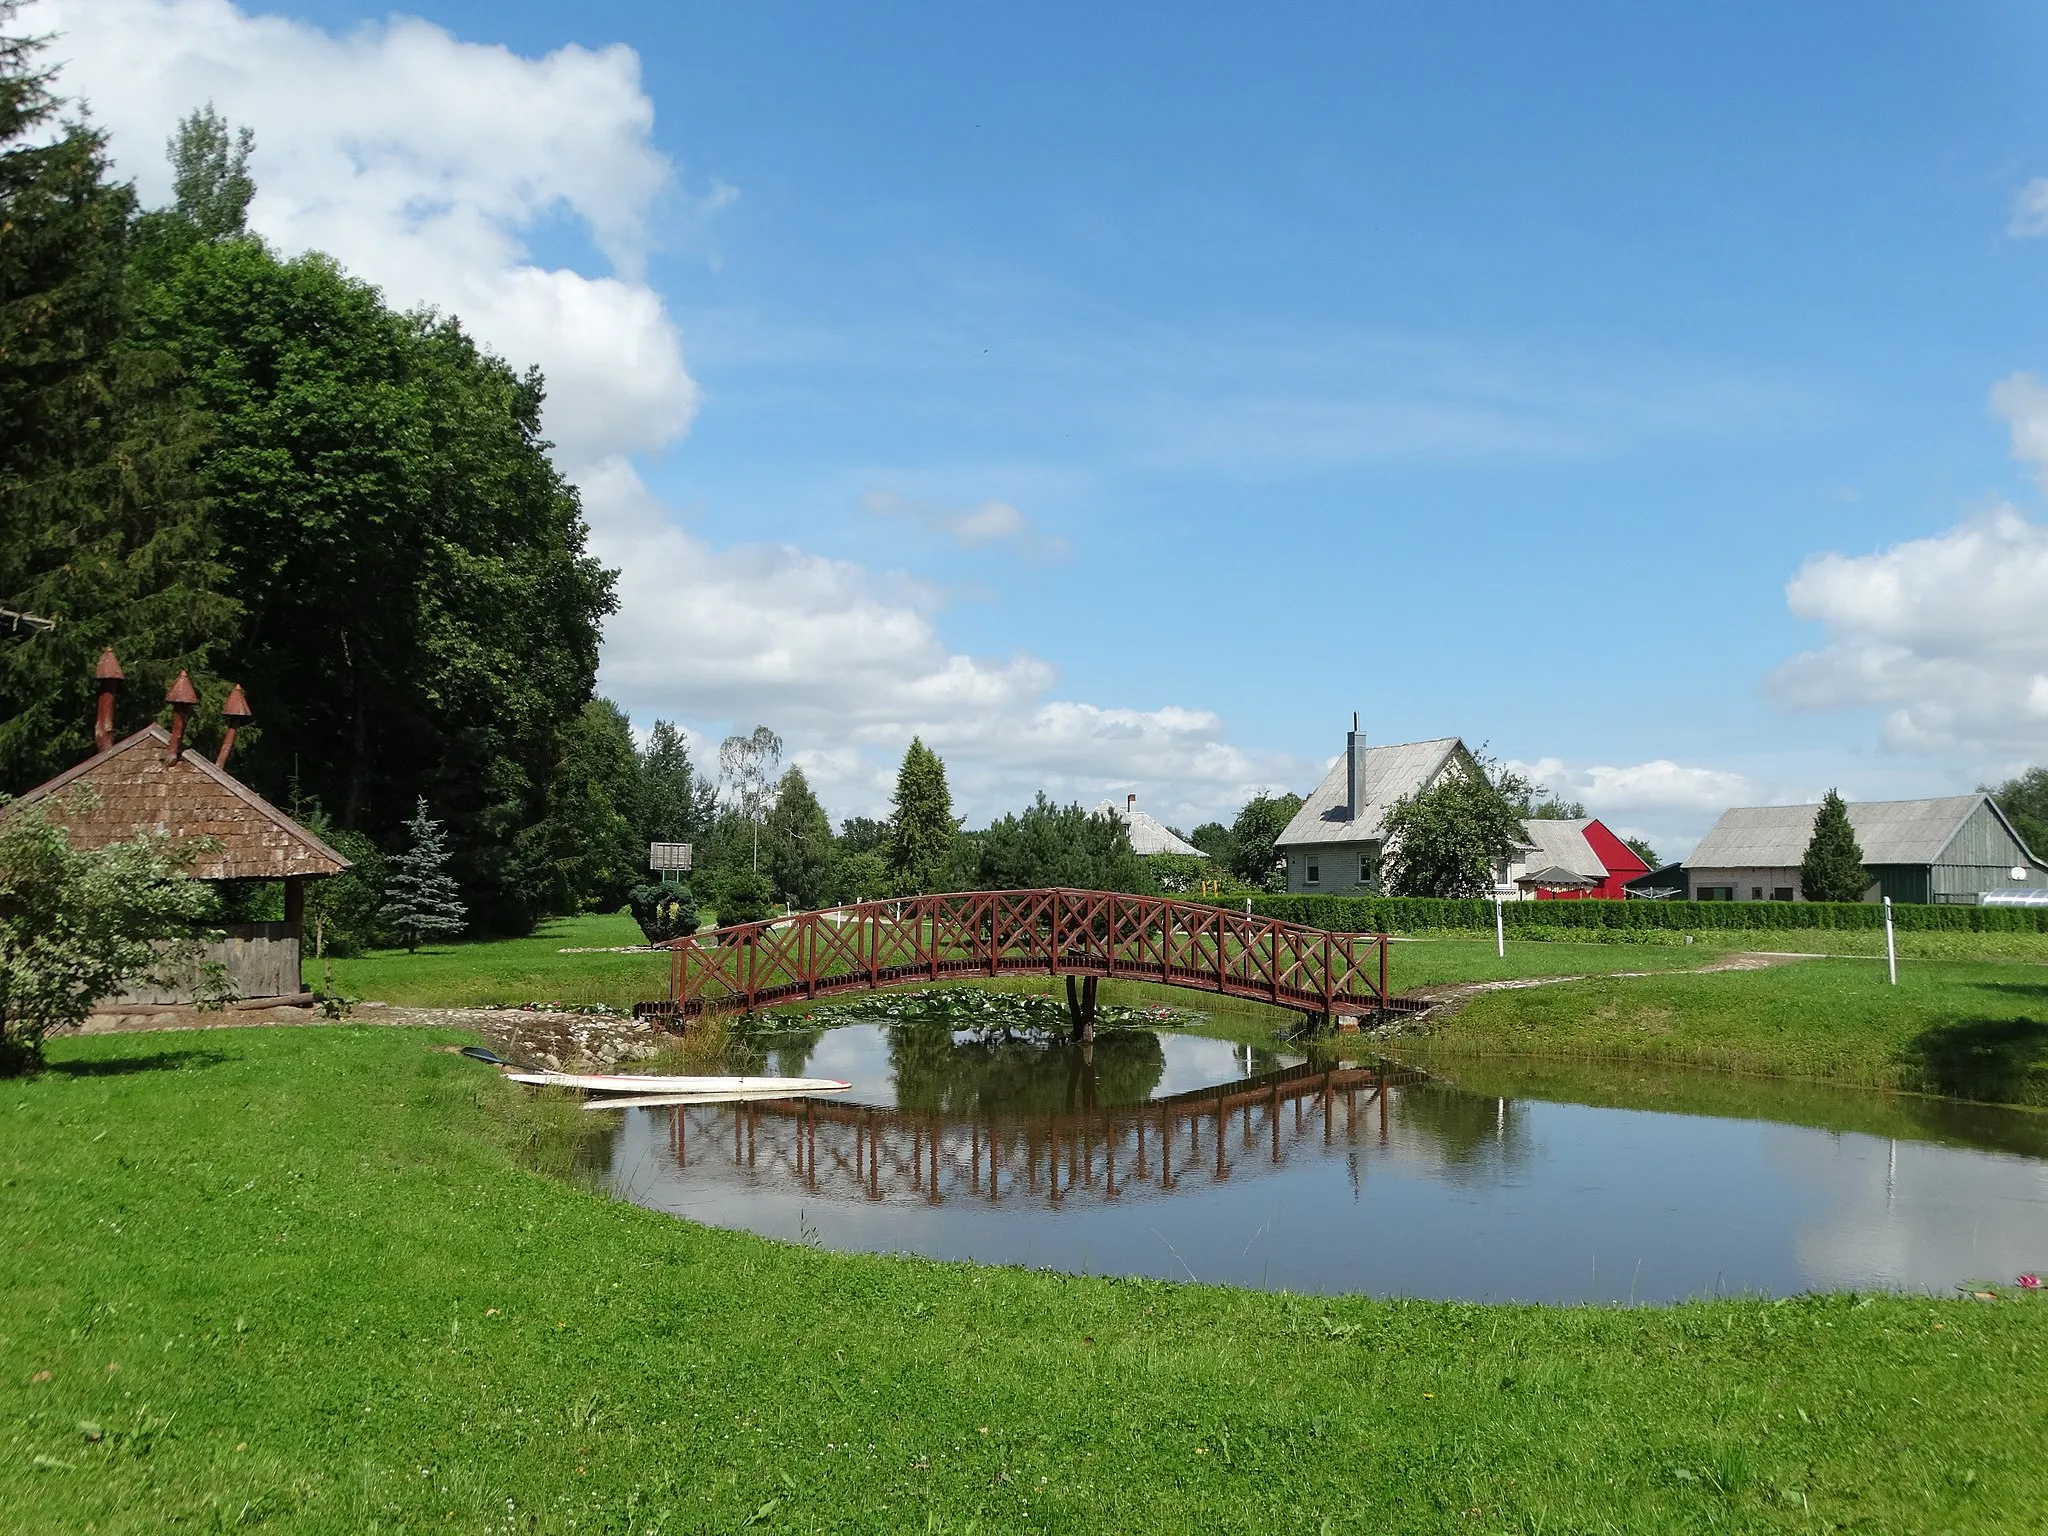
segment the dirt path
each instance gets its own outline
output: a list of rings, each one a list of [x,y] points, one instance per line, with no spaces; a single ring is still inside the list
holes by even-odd
[[[1453,1017],[1477,997],[1492,992],[1527,989],[1589,980],[1752,971],[1803,960],[1833,958],[1827,955],[1789,952],[1743,952],[1700,967],[1672,970],[1576,974],[1439,984],[1414,988],[1402,996],[1427,1000],[1430,1007],[1401,1021],[1406,1025],[1433,1023]]]

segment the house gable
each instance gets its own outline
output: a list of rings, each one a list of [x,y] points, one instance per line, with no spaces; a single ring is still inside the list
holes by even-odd
[[[1399,800],[1431,788],[1454,763],[1463,772],[1477,776],[1479,766],[1458,737],[1367,748],[1360,750],[1360,802],[1356,816],[1346,819],[1349,790],[1346,759],[1340,756],[1275,841],[1281,851],[1327,846],[1340,848],[1384,841],[1386,817]]]

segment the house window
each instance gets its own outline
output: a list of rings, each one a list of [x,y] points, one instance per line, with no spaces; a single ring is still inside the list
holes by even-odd
[[[1305,884],[1314,885],[1319,883],[1319,865],[1313,861],[1306,865]]]
[[[1751,901],[1761,901],[1763,898],[1763,887],[1752,887]]]
[[[1795,889],[1787,887],[1774,888],[1772,899],[1778,902],[1791,902],[1795,900]]]
[[[1363,884],[1371,884],[1373,880],[1373,874],[1370,856],[1362,853],[1359,857],[1359,866],[1358,883]]]
[[[1696,889],[1695,899],[1699,901],[1733,901],[1735,888],[1731,886],[1701,886]]]

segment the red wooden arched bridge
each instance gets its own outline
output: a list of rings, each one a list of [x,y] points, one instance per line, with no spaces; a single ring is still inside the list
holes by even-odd
[[[670,997],[635,1010],[680,1026],[690,1017],[950,978],[1035,974],[1066,977],[1077,1035],[1092,1032],[1095,981],[1103,977],[1146,981],[1302,1010],[1320,1023],[1420,1010],[1422,1003],[1387,997],[1387,936],[1334,933],[1193,902],[1086,890],[1037,889],[942,894],[837,907],[711,931],[672,941]],[[1074,978],[1086,982],[1080,999],[1075,996]]]

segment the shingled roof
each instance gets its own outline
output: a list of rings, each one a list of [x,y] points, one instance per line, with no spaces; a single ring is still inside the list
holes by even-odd
[[[190,749],[170,758],[171,735],[154,723],[22,795],[13,806],[34,803],[78,786],[91,786],[98,803],[90,808],[67,806],[60,818],[74,847],[97,847],[162,830],[178,840],[207,839],[214,846],[194,860],[189,872],[200,879],[276,879],[337,874],[349,867],[349,861],[226,771]]]

